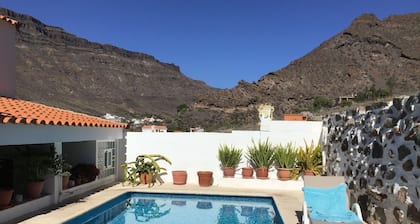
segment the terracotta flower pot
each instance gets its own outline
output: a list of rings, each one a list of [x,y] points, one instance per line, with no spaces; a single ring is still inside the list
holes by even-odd
[[[242,177],[245,178],[251,178],[253,177],[253,173],[254,171],[252,167],[243,167],[242,170]]]
[[[278,168],[277,171],[277,175],[278,179],[283,180],[290,180],[291,178],[291,176],[293,169],[289,168]]]
[[[258,179],[268,179],[268,168],[257,168],[256,171],[256,175]]]
[[[311,170],[304,170],[304,175],[307,176],[314,176],[315,175],[313,171]]]
[[[199,181],[199,185],[202,186],[211,186],[213,182],[213,173],[210,171],[198,171],[197,173]]]
[[[223,177],[228,177],[233,178],[235,175],[235,168],[231,167],[224,167],[223,170]]]
[[[11,201],[14,190],[10,189],[0,189],[0,209],[8,207]]]
[[[139,175],[139,180],[140,184],[149,184],[151,180],[151,175],[150,175],[147,173],[142,173],[140,174]]]
[[[176,171],[172,171],[173,183],[173,184],[178,185],[185,185],[187,181],[187,172],[183,170],[174,170]]]
[[[26,194],[31,198],[37,198],[41,197],[41,193],[43,189],[45,181],[32,181],[34,182],[29,182],[26,186],[25,191],[26,189]]]
[[[69,186],[69,182],[70,176],[62,176],[62,189],[64,190],[68,188]]]

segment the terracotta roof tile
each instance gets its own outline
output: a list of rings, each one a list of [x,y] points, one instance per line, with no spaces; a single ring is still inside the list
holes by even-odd
[[[50,125],[73,126],[101,127],[118,128],[126,128],[128,124],[111,121],[96,117],[70,111],[47,106],[27,101],[4,97],[0,97],[0,123],[12,123],[17,124],[21,123],[25,124]]]
[[[6,16],[2,15],[0,15],[0,20],[3,20],[11,24],[16,26],[17,29],[20,25],[21,24],[17,21]]]

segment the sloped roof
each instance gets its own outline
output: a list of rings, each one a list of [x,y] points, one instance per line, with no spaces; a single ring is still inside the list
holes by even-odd
[[[10,18],[3,15],[0,15],[0,20],[3,20],[11,24],[16,26],[17,29],[20,25],[20,24],[19,22],[15,20]]]
[[[127,124],[112,121],[67,110],[60,109],[36,103],[5,97],[0,97],[0,123],[27,124],[46,125],[69,126],[103,127],[110,128],[126,128]]]

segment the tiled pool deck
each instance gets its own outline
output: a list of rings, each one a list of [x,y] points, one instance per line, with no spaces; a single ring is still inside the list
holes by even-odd
[[[301,190],[302,185],[302,181],[256,180],[258,179],[236,181],[235,179],[219,181],[216,185],[208,187],[201,187],[196,184],[178,185],[174,185],[171,183],[158,184],[151,188],[144,186],[123,186],[119,184],[90,195],[75,202],[55,209],[45,213],[26,220],[20,223],[35,224],[46,224],[61,223],[86,211],[101,204],[106,201],[128,191],[147,192],[178,193],[209,194],[236,195],[267,196],[272,196],[277,206],[285,224],[289,224],[300,223],[300,219],[302,208],[303,194]]]

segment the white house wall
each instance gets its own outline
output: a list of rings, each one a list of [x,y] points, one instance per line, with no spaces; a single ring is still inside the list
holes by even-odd
[[[119,128],[109,128],[87,127],[60,126],[46,125],[35,125],[31,124],[27,125],[23,124],[8,124],[0,124],[0,145],[14,145],[33,144],[37,144],[59,142],[71,142],[95,140],[112,140],[124,138],[123,130]]]
[[[304,140],[318,142],[321,132],[322,126],[322,122],[288,122],[286,123],[276,124],[273,126],[282,126],[275,129],[276,131],[269,132],[251,131],[235,131],[231,133],[219,133],[197,132],[193,133],[189,132],[183,133],[153,133],[131,132],[127,132],[127,161],[134,161],[137,155],[144,154],[161,154],[168,157],[172,161],[172,165],[162,163],[162,166],[168,168],[168,175],[163,176],[164,182],[172,182],[171,171],[179,169],[188,170],[188,182],[199,182],[195,171],[202,170],[208,170],[213,171],[215,183],[223,176],[219,166],[220,164],[217,158],[217,152],[219,144],[224,144],[233,145],[242,148],[245,152],[248,146],[252,145],[252,139],[256,142],[260,139],[264,141],[267,137],[272,144],[285,144],[291,141],[298,146],[304,146]],[[244,157],[239,167],[246,165]],[[277,173],[271,172],[270,177],[274,178]],[[240,175],[239,169],[236,175]]]

